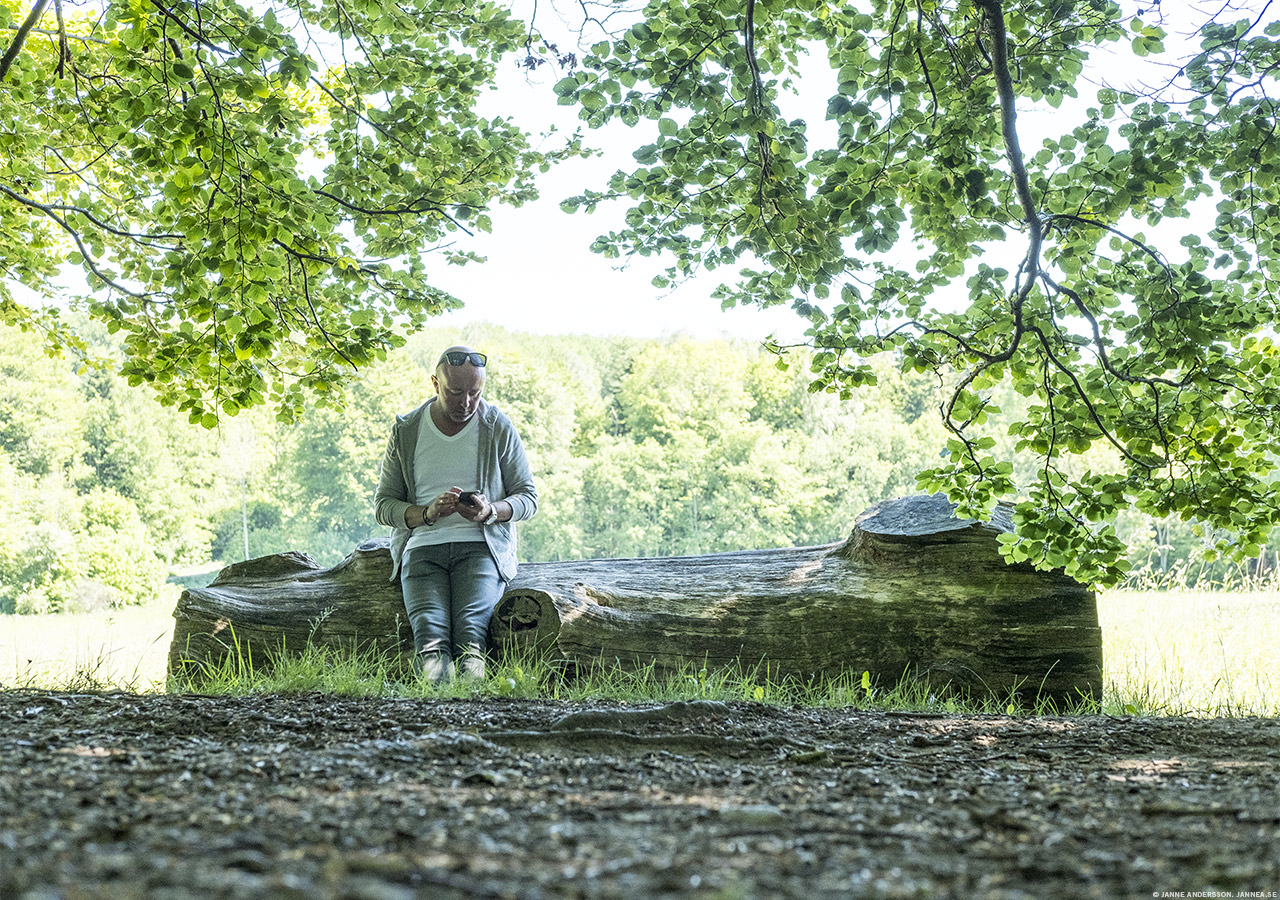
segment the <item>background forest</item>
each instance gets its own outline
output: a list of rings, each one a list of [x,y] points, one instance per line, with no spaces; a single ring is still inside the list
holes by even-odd
[[[220,427],[208,431],[107,371],[77,371],[73,360],[45,357],[39,337],[6,327],[0,337],[0,613],[83,611],[153,601],[184,579],[205,584],[211,566],[288,550],[300,550],[329,565],[339,561],[364,539],[385,533],[372,519],[372,494],[390,421],[431,394],[430,372],[441,347],[461,341],[484,349],[492,359],[485,395],[509,414],[524,437],[540,490],[540,514],[520,529],[522,560],[687,554],[823,543],[843,538],[862,509],[882,499],[914,492],[916,472],[936,463],[946,444],[937,414],[938,388],[927,376],[907,376],[888,364],[878,366],[879,383],[842,400],[835,393],[811,392],[805,356],[793,352],[782,369],[776,357],[753,343],[678,337],[661,340],[533,335],[475,327],[423,330],[385,363],[366,368],[342,404],[316,405],[296,424],[278,423],[264,407],[221,418]],[[1138,578],[1170,584],[1230,579],[1234,571],[1194,560],[1202,541],[1189,524],[1130,515],[1117,524]],[[1011,391],[998,405],[1014,418],[1026,401]],[[1102,470],[1115,462],[1099,454],[1080,462]]]

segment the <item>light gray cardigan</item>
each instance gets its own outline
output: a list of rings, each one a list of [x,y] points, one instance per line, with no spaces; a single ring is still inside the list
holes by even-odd
[[[504,581],[511,582],[517,570],[515,522],[531,518],[537,510],[537,493],[521,439],[508,417],[491,404],[481,400],[476,416],[479,429],[479,457],[476,486],[462,485],[464,489],[480,489],[491,502],[506,500],[512,507],[512,521],[482,527],[484,537]],[[376,522],[391,528],[392,581],[397,579],[403,553],[411,533],[403,518],[409,506],[424,504],[414,496],[414,459],[419,428],[432,403],[437,402],[434,397],[408,414],[397,416],[387,443],[374,502]]]

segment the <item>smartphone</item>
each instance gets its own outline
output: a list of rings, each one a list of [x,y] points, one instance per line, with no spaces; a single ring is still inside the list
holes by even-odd
[[[463,491],[459,497],[459,502],[470,507],[476,505],[475,501],[478,491]]]

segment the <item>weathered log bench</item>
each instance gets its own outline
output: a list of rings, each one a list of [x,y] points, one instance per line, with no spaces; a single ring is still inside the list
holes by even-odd
[[[602,664],[633,668],[652,665],[657,673],[734,665],[768,672],[770,677],[807,679],[868,671],[883,685],[904,676],[926,679],[937,688],[996,695],[1048,696],[1060,702],[1101,695],[1102,649],[1094,592],[1063,574],[1008,564],[999,556],[997,535],[1012,528],[1004,509],[987,523],[957,518],[941,496],[919,496],[879,503],[860,516],[848,540],[827,546],[735,552],[689,557],[606,559],[523,564],[495,611],[491,633],[496,652],[535,653],[573,670]],[[307,645],[408,655],[413,647],[398,585],[389,581],[390,557],[385,539],[365,542],[339,565],[325,569],[303,554],[289,553],[227,566],[207,588],[186,590],[179,599],[169,665],[174,674],[219,664],[232,653],[260,668],[280,653],[298,653]]]

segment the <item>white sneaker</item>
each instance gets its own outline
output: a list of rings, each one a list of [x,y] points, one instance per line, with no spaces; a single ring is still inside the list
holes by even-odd
[[[482,680],[485,676],[486,664],[485,655],[480,648],[472,646],[466,649],[457,664],[457,678],[464,680]]]
[[[421,677],[436,685],[440,685],[448,683],[451,677],[453,667],[451,658],[445,651],[437,649],[424,649],[418,653],[415,660]]]

